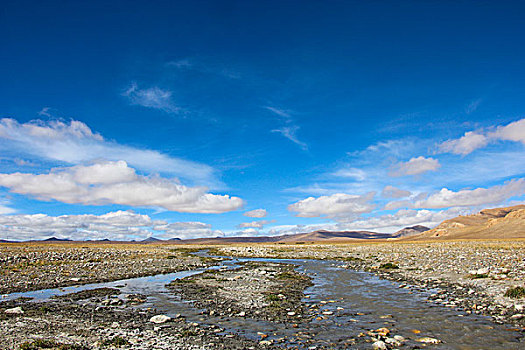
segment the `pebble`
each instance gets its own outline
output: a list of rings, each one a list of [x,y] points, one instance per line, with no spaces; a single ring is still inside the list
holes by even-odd
[[[16,307],[14,308],[6,309],[5,312],[7,314],[23,314],[24,312],[21,307]]]
[[[150,318],[150,322],[154,323],[159,324],[167,322],[171,320],[171,317],[164,315],[157,315]]]

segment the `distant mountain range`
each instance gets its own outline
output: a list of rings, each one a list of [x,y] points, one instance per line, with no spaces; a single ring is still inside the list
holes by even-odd
[[[111,241],[107,239],[92,241],[83,241],[91,243],[138,243],[142,244],[155,243],[201,244],[218,244],[241,243],[276,243],[280,242],[285,243],[308,242],[329,242],[346,241],[367,240],[390,239],[407,236],[420,233],[430,229],[423,226],[414,226],[405,228],[393,234],[387,233],[379,233],[368,231],[343,231],[337,232],[322,230],[307,233],[303,233],[275,236],[263,236],[231,237],[201,238],[181,240],[180,238],[174,238],[167,240],[162,240],[154,237],[150,237],[141,241],[131,241],[127,242],[119,241]],[[40,241],[32,240],[27,242],[44,242],[48,243],[59,242],[74,242],[67,239],[60,239],[53,237]],[[11,241],[0,241],[0,243],[15,243]]]
[[[525,238],[525,204],[511,207],[490,209],[483,210],[476,214],[465,216],[460,216],[443,222],[434,229],[419,225],[404,228],[394,233],[380,233],[368,231],[343,231],[337,232],[321,230],[311,232],[276,236],[223,237],[187,239],[183,240],[176,238],[166,240],[150,237],[141,241],[111,241],[107,239],[95,241],[84,241],[92,243],[128,243],[145,244],[166,243],[189,244],[218,244],[241,243],[286,243],[309,242],[347,242],[365,240],[417,240],[468,239],[492,239]],[[53,237],[40,241],[33,240],[28,242],[56,243],[65,242],[74,242],[68,239],[61,239]],[[0,240],[0,243],[15,243],[14,241]]]

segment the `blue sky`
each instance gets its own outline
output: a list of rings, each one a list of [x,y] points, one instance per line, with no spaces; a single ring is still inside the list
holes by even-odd
[[[444,219],[490,207],[523,203],[525,196],[525,52],[522,2],[444,1],[192,1],[38,2],[17,1],[0,4],[0,198],[0,238],[25,239],[55,236],[83,239],[142,239],[151,235],[161,238],[275,234],[311,231],[317,229],[346,230],[361,229],[390,232],[412,224],[436,225]]]

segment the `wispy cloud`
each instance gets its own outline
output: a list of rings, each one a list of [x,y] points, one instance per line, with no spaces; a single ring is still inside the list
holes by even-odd
[[[45,122],[37,120],[21,124],[13,119],[5,118],[0,120],[0,150],[14,153],[18,152],[47,160],[51,160],[74,164],[79,164],[102,159],[117,161],[122,160],[141,170],[149,172],[160,172],[173,175],[203,185],[218,187],[222,186],[215,178],[215,171],[209,166],[166,155],[157,151],[126,146],[106,139],[101,135],[93,131],[83,122],[72,120],[68,123],[57,121],[51,121]]]
[[[308,150],[308,148],[307,144],[301,141],[297,138],[296,134],[299,129],[299,127],[295,125],[291,125],[293,126],[284,126],[278,129],[271,130],[273,131],[271,132],[279,133],[286,138],[293,142],[299,146],[304,150]]]
[[[465,112],[467,115],[472,113],[476,111],[481,103],[482,101],[482,99],[478,99],[471,101],[467,106],[466,105]]]
[[[41,116],[49,117],[53,117],[54,116],[50,113],[51,109],[50,107],[43,107],[37,114]]]
[[[121,94],[126,97],[127,97],[132,105],[137,105],[149,108],[158,109],[170,113],[179,113],[182,109],[176,105],[172,99],[172,92],[169,90],[165,90],[155,86],[150,88],[140,89],[136,82],[132,82],[130,86]]]
[[[292,117],[291,115],[291,111],[274,107],[268,106],[264,106],[264,108],[268,110],[281,117],[285,118],[286,121],[291,121]]]
[[[297,131],[301,128],[295,124],[290,110],[283,109],[270,106],[264,106],[263,108],[273,113],[281,118],[284,125],[278,128],[271,130],[272,132],[281,134],[283,136],[299,146],[302,150],[308,150],[308,145],[304,142],[300,141],[297,136]]]
[[[207,62],[197,59],[184,58],[184,59],[177,60],[171,61],[166,63],[166,66],[175,68],[179,70],[190,70],[202,73],[216,75],[229,79],[241,79],[241,74],[235,70],[229,67],[227,67],[216,62]]]

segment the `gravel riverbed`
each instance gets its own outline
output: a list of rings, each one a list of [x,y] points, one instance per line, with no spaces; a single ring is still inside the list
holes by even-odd
[[[324,309],[324,301],[311,305],[303,292],[312,283],[307,274],[300,273],[291,265],[273,261],[249,261],[240,263],[236,268],[221,268],[175,281],[168,285],[168,290],[201,310],[198,323],[179,315],[168,317],[152,308],[142,306],[148,295],[122,295],[119,289],[100,288],[68,294],[43,302],[33,302],[23,299],[0,301],[0,349],[37,349],[41,348],[74,349],[264,349],[290,348],[313,349],[346,348],[373,349],[414,348],[438,346],[439,339],[421,337],[415,344],[414,337],[392,333],[391,319],[377,320],[385,325],[324,346],[315,341],[316,334],[304,327],[310,322],[330,322],[331,316],[345,311]],[[519,241],[495,242],[384,243],[348,244],[282,244],[183,247],[163,245],[0,245],[0,291],[7,293],[116,280],[208,267],[219,263],[220,259],[191,255],[197,249],[211,248],[210,254],[243,257],[334,260],[335,268],[367,271],[397,283],[410,294],[432,291],[424,302],[457,310],[465,315],[476,314],[491,316],[494,322],[504,324],[515,332],[525,332],[525,299],[523,295],[505,296],[506,291],[516,287],[525,287],[525,242]],[[233,319],[283,324],[285,328],[297,329],[292,337],[278,339],[267,332],[256,332],[254,337],[227,329],[219,321]]]

